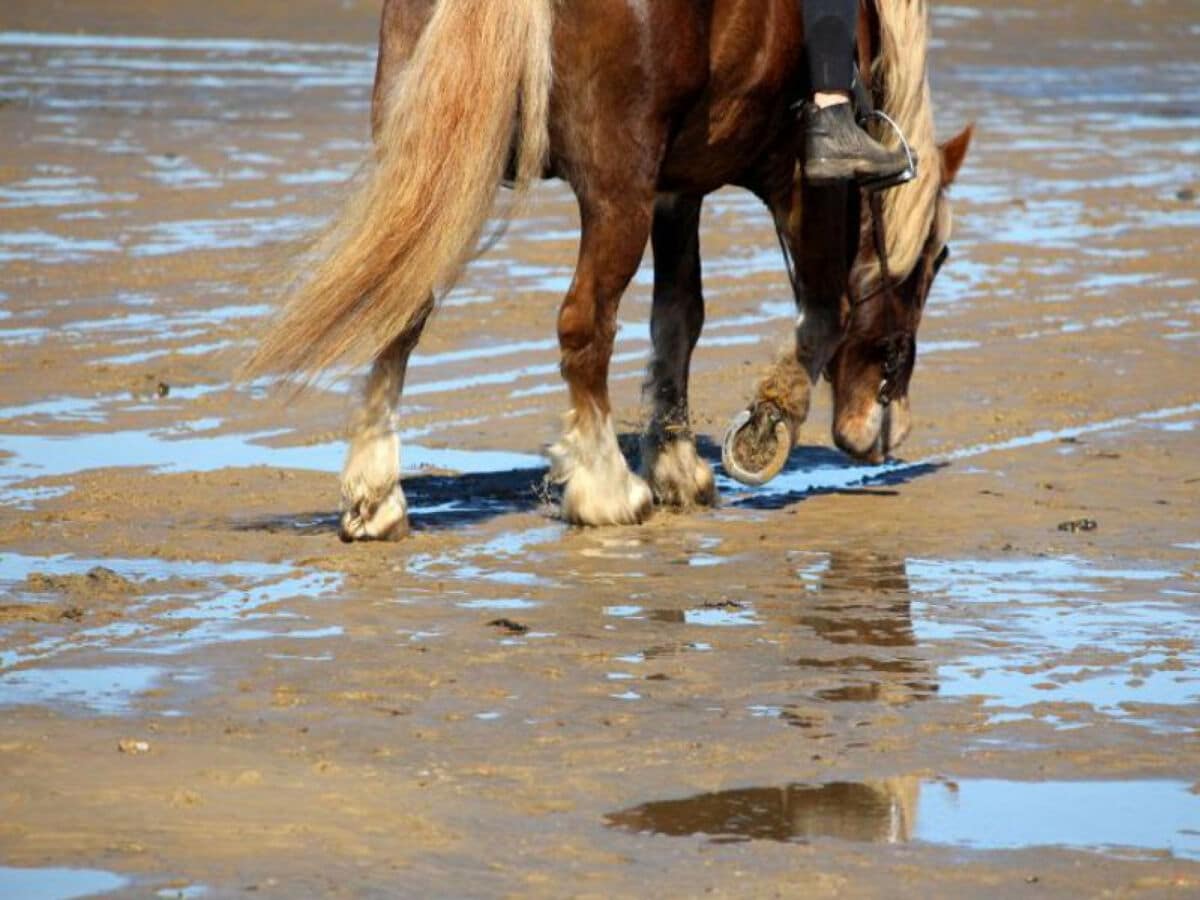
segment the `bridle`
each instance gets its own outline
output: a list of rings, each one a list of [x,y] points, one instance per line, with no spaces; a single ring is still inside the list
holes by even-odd
[[[882,377],[876,400],[883,406],[888,407],[898,392],[906,386],[906,373],[911,374],[911,363],[915,354],[916,334],[909,317],[902,328],[891,331],[883,342]],[[890,268],[880,193],[874,192],[869,195],[869,209],[872,221],[873,244],[880,264],[880,283],[869,292],[855,297],[849,285],[847,291],[851,311],[859,309],[878,297],[889,299],[894,305],[909,306],[900,294],[901,283],[894,278]],[[949,245],[944,245],[932,260],[928,254],[923,255],[921,281],[912,298],[915,303],[922,303],[932,282],[950,255]]]

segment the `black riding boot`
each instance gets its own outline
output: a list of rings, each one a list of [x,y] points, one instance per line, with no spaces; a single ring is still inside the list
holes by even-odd
[[[902,150],[889,150],[857,126],[850,102],[818,109],[814,103],[806,103],[802,120],[805,136],[805,176],[810,182],[818,184],[854,180],[864,186],[881,187],[899,183],[909,168],[908,158]],[[858,0],[803,0],[805,38],[813,92],[850,94],[853,82],[855,37],[857,30]]]
[[[810,183],[818,184],[854,180],[864,187],[879,188],[893,186],[902,182],[909,169],[908,157],[902,149],[890,150],[875,140],[858,126],[850,103],[841,103],[821,109],[813,103],[807,103],[804,108],[803,125],[805,136],[805,176]]]

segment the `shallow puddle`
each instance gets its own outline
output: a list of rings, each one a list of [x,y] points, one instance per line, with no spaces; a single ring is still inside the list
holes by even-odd
[[[756,612],[751,608],[742,605],[724,604],[687,609],[662,609],[649,611],[648,616],[651,620],[669,623],[677,623],[705,627],[746,627],[760,624]]]
[[[1025,782],[984,779],[939,782],[904,777],[859,783],[795,784],[782,787],[740,789],[648,803],[606,816],[607,825],[629,831],[677,836],[703,835],[720,842],[758,840],[805,842],[824,838],[890,844],[916,842],[984,850],[1014,850],[1036,847],[1061,847],[1121,855],[1165,854],[1200,860],[1200,797],[1183,781],[1135,781]]]
[[[1163,568],[1095,562],[1071,556],[972,560],[905,559],[845,550],[832,553],[792,551],[787,560],[804,594],[793,604],[768,603],[757,614],[747,609],[645,611],[637,606],[606,607],[609,616],[695,624],[760,624],[769,629],[799,627],[812,636],[793,663],[802,670],[794,694],[773,693],[756,696],[756,709],[774,711],[779,720],[800,695],[822,702],[897,705],[919,700],[980,698],[992,725],[1029,720],[1058,728],[1092,726],[1110,719],[1166,733],[1189,730],[1192,711],[1200,698],[1200,612],[1192,602],[1198,595],[1190,574]],[[705,623],[710,611],[720,618]],[[803,632],[788,639],[803,641]]]
[[[75,898],[109,893],[127,886],[129,880],[112,873],[98,870],[59,868],[19,868],[0,866],[0,896],[14,900],[71,900]]]
[[[102,566],[124,578],[137,582],[165,579],[213,579],[227,577],[262,579],[286,575],[294,569],[285,565],[248,561],[231,563],[167,560],[150,557],[133,559],[117,558],[89,558],[64,554],[45,557],[14,553],[0,553],[0,587],[12,590],[20,582],[37,573],[58,576],[80,575]]]
[[[948,641],[968,648],[960,657],[937,668],[941,696],[984,696],[989,709],[1025,709],[1045,703],[1077,704],[1107,715],[1153,725],[1160,714],[1153,707],[1173,707],[1180,713],[1200,699],[1200,613],[1188,600],[1193,597],[1182,574],[1163,569],[1105,566],[1070,557],[1037,559],[974,561],[910,560],[906,566],[914,597],[913,614],[915,635],[922,641]]]
[[[189,681],[195,672],[178,666],[169,669],[162,659],[216,644],[271,640],[308,640],[337,638],[343,633],[339,625],[315,625],[297,605],[335,597],[343,583],[340,574],[300,571],[288,565],[248,562],[230,564],[149,559],[87,559],[68,556],[38,557],[0,553],[0,594],[31,610],[70,611],[70,621],[46,614],[29,623],[16,615],[0,629],[0,705],[39,704],[77,706],[108,714],[128,713],[135,698],[165,680]],[[85,657],[98,665],[84,669],[62,665],[65,658],[75,666]],[[153,665],[141,661],[153,657]]]
[[[36,668],[0,672],[0,708],[29,705],[63,707],[83,710],[102,715],[122,715],[130,713],[138,696],[158,687],[165,678],[166,670],[156,666],[124,665],[120,666],[95,666],[83,668]]]
[[[110,467],[147,467],[167,472],[205,472],[234,467],[266,466],[332,472],[341,470],[346,446],[341,442],[303,446],[271,447],[259,442],[280,436],[280,432],[194,437],[174,436],[168,430],[116,432],[62,436],[0,434],[0,453],[9,455],[0,474],[0,502],[13,502],[8,490],[33,478],[59,476]],[[546,460],[536,455],[496,450],[465,450],[449,448],[429,448],[406,442],[403,449],[403,466],[407,473],[430,468],[451,470],[466,474],[481,474],[543,468]]]
[[[410,558],[406,566],[408,572],[430,578],[450,578],[465,582],[491,582],[528,588],[553,586],[555,582],[535,570],[544,555],[530,548],[557,541],[564,534],[565,525],[547,525],[529,529],[503,532],[481,543],[468,545],[451,553],[432,555],[417,555]],[[484,598],[460,605],[470,608],[521,608],[517,606],[500,607],[495,604],[535,604],[525,600],[513,599],[493,600]],[[485,512],[489,503],[477,500],[476,508]],[[423,508],[418,502],[413,508],[416,516],[421,517]],[[471,513],[459,506],[459,512]],[[517,508],[511,501],[506,505]]]

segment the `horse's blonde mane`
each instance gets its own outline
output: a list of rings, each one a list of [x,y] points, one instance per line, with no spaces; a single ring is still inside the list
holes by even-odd
[[[880,22],[880,50],[872,68],[872,83],[882,100],[881,109],[899,125],[919,159],[918,174],[915,180],[883,193],[883,207],[889,267],[894,277],[902,279],[911,273],[929,236],[935,214],[942,181],[940,156],[936,141],[927,69],[929,34],[929,16],[927,0],[875,0]],[[861,253],[851,277],[856,288],[863,293],[879,281],[880,267],[869,233],[870,220],[864,211],[864,247],[871,248],[871,252]],[[873,127],[875,136],[888,147],[900,147],[900,140],[885,122]]]

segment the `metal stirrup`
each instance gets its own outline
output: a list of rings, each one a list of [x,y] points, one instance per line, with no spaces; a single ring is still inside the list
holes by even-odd
[[[905,134],[898,124],[887,113],[877,109],[872,109],[866,113],[866,119],[880,119],[887,123],[899,139],[905,154],[907,162],[907,169],[893,178],[886,179],[877,187],[893,187],[912,181],[917,175],[917,169],[918,161]]]

